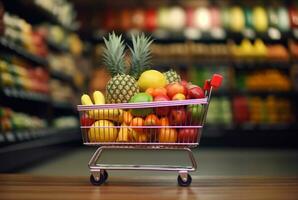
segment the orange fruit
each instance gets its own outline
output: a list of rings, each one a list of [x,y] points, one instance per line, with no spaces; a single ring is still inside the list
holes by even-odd
[[[156,126],[160,125],[160,122],[158,117],[154,114],[152,114],[148,115],[145,119],[144,124],[146,126]]]
[[[160,128],[159,135],[159,142],[162,143],[175,143],[177,140],[177,133],[176,129],[170,128],[162,128],[161,130]]]
[[[159,88],[155,88],[153,92],[153,96],[155,97],[156,96],[163,96],[163,95],[167,96],[167,92],[166,88],[161,87]]]
[[[161,117],[159,121],[161,126],[169,126],[170,122],[169,124],[169,119],[166,117],[162,117],[162,119]]]
[[[153,88],[149,88],[144,92],[146,93],[153,97],[153,94],[155,89]]]
[[[144,126],[144,119],[140,117],[136,117],[132,119],[130,123],[130,126]],[[137,132],[142,132],[143,130],[143,128],[131,128]]]

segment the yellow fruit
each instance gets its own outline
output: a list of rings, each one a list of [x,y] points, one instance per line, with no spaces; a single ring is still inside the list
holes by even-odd
[[[161,88],[166,86],[167,82],[166,78],[161,72],[154,70],[148,70],[144,72],[143,72],[140,77],[138,81],[138,85],[141,91],[145,91],[149,88]]]
[[[106,120],[99,120],[95,122],[89,130],[88,135],[89,141],[92,142],[112,142],[116,141],[118,134],[117,128],[112,127],[115,125],[110,121]]]
[[[93,96],[93,97],[95,104],[105,104],[105,98],[103,94],[99,91],[94,91]]]
[[[128,127],[127,124],[123,123],[122,125],[121,123],[121,127],[119,131],[118,136],[116,141],[119,142],[128,142],[133,140],[131,130],[132,132],[131,128]]]
[[[90,97],[88,96],[90,95],[84,94],[83,94],[81,98],[81,101],[82,105],[93,105],[93,103]]]

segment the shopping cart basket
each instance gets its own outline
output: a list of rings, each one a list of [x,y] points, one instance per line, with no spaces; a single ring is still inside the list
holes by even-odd
[[[100,185],[106,181],[108,177],[107,170],[147,170],[170,171],[176,171],[179,173],[177,181],[180,186],[187,186],[191,184],[192,179],[189,173],[195,171],[197,167],[196,161],[190,148],[198,147],[203,127],[206,119],[209,103],[210,103],[212,90],[219,87],[222,81],[222,75],[214,74],[211,80],[207,80],[204,86],[205,98],[170,101],[162,101],[138,103],[125,103],[97,105],[77,105],[80,114],[81,122],[83,117],[88,116],[97,120],[94,124],[81,124],[82,139],[85,145],[95,146],[99,146],[89,161],[90,174],[90,180],[93,185]],[[188,166],[154,165],[132,165],[100,164],[99,160],[104,150],[108,149],[135,149],[158,150],[179,150],[187,152],[192,165]],[[133,111],[137,113],[145,114],[158,117],[160,121],[157,125],[152,117],[152,123],[144,124],[143,120],[146,116],[137,117],[133,119],[136,123],[125,124],[123,121],[125,117],[123,113],[128,113],[128,111]]]

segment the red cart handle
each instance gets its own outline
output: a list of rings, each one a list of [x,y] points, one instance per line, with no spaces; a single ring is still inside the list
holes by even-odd
[[[218,74],[214,74],[212,77],[210,84],[211,86],[215,88],[219,88],[221,85],[223,78],[222,76]]]
[[[223,78],[222,76],[218,74],[215,74],[213,75],[211,80],[209,79],[205,81],[204,88],[203,86],[204,91],[209,91],[211,87],[211,86],[215,88],[216,89],[220,87],[222,82]]]

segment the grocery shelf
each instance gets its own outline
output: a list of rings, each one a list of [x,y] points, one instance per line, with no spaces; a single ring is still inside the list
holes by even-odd
[[[29,52],[25,49],[24,48],[19,46],[14,43],[3,37],[0,37],[0,47],[5,48],[3,49],[8,50],[29,61],[33,63],[39,65],[37,66],[47,67],[48,65],[48,63],[46,59],[33,54]]]
[[[67,52],[70,50],[66,47],[60,44],[58,44],[49,40],[47,42],[49,48],[54,51],[59,52],[63,52],[61,53]]]
[[[11,88],[2,88],[0,91],[0,96],[3,96],[9,98],[16,98],[24,100],[35,101],[39,102],[48,103],[50,100],[50,96],[48,95],[34,92],[26,91],[21,89]]]
[[[267,124],[255,125],[251,124],[237,125],[221,125],[207,124],[204,128],[203,134],[203,138],[201,140],[201,145],[205,146],[224,147],[222,146],[237,147],[257,147],[288,148],[297,148],[297,142],[298,137],[297,133],[298,129],[297,125],[293,124],[275,124],[271,125]]]
[[[35,3],[33,0],[23,0],[15,1],[7,0],[3,0],[3,2],[5,9],[6,10],[19,16],[32,24],[38,24],[46,21],[60,26],[64,29],[71,32],[76,30],[76,28],[71,26],[69,26],[63,23],[55,16],[51,13]]]
[[[19,133],[10,133],[15,136],[9,136],[10,137],[15,137],[15,141],[8,140],[5,134],[5,146],[0,147],[0,162],[6,165],[0,165],[0,172],[7,172],[16,170],[35,162],[39,162],[51,156],[63,153],[63,149],[64,149],[69,145],[76,145],[80,144],[80,140],[79,127],[73,128],[62,128],[64,129],[54,128],[50,129],[40,130],[39,131],[40,136],[35,138],[27,139],[19,139],[16,135]]]
[[[69,75],[58,71],[52,70],[50,70],[50,74],[52,78],[54,78],[64,81],[68,82],[72,84],[73,84],[73,80],[72,76]]]
[[[187,38],[183,32],[174,32],[163,30],[158,30],[154,32],[147,32],[146,34],[150,36],[154,39],[154,43],[168,44],[173,43],[184,43],[190,41],[198,43],[215,44],[224,44],[230,41],[235,41],[233,42],[240,43],[244,39],[249,39],[253,41],[257,38],[262,39],[265,43],[270,44],[287,44],[288,39],[294,39],[294,35],[290,32],[286,32],[282,33],[280,38],[273,38],[267,33],[255,33],[255,37],[249,37],[243,33],[232,32],[228,31],[224,31],[224,37],[216,37],[212,36],[211,32],[203,32],[199,33],[197,38]],[[81,33],[82,37],[83,37],[96,43],[103,43],[103,37],[108,36],[108,31],[103,30],[99,30],[92,33],[87,31]],[[130,33],[115,31],[121,33],[122,33],[125,40],[128,41],[130,40]]]
[[[72,111],[76,111],[75,107],[71,104],[68,102],[62,102],[56,101],[52,101],[52,107],[55,109],[67,110]]]

